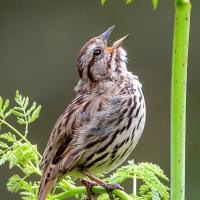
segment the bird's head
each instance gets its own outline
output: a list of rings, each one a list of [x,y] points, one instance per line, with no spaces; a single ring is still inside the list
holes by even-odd
[[[128,36],[128,35],[125,36],[113,43],[114,44],[110,47],[107,46],[107,41],[111,33],[115,26],[112,26],[99,36],[93,38],[86,43],[82,48],[78,56],[77,63],[77,70],[81,79],[87,80],[93,82],[100,81],[105,79],[112,78],[113,74],[120,73],[125,70],[126,70],[126,62],[127,60],[126,55],[126,51],[121,47],[124,41]]]

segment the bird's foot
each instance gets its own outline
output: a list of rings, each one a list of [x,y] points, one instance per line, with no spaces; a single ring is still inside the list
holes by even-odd
[[[98,184],[102,186],[104,188],[105,188],[108,193],[110,200],[114,200],[114,196],[113,195],[112,190],[117,189],[123,190],[125,189],[118,184],[110,184],[106,182],[105,182],[99,178],[88,172],[83,172],[83,174],[90,178],[90,179],[94,181]]]
[[[105,188],[109,196],[110,200],[114,200],[114,196],[112,192],[112,190],[116,189],[123,190],[124,190],[124,188],[118,184],[110,184],[106,182],[105,182],[102,184],[100,185]]]
[[[94,195],[91,190],[93,186],[97,186],[98,184],[96,182],[89,180],[85,179],[81,179],[80,181],[86,188],[88,196],[86,200],[94,200]]]

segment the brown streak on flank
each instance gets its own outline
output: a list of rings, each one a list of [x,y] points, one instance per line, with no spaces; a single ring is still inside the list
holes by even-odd
[[[145,115],[142,115],[139,120],[137,127],[137,129],[138,129],[142,119],[144,116]]]
[[[82,171],[83,170],[87,162],[93,158],[95,154],[91,154],[84,163],[79,165],[79,167]]]
[[[113,161],[109,164],[111,164],[120,156],[118,155],[114,160],[114,156],[115,158],[117,151],[118,153],[119,148],[121,148],[125,142],[125,140],[119,145],[120,144],[115,145],[114,149],[111,156],[112,160]]]
[[[118,145],[115,145],[114,149],[111,156],[112,159],[115,157],[118,150]]]
[[[120,155],[117,156],[115,154],[114,157],[112,158],[112,161],[110,162],[110,165],[118,159]],[[116,157],[115,156],[116,156]],[[115,157],[115,158],[114,158]]]
[[[125,141],[126,144],[129,140],[129,137],[127,137]]]
[[[117,147],[120,148],[124,145],[124,144],[126,140],[125,140]]]
[[[135,126],[132,132],[132,135],[131,140],[132,142],[135,134],[135,133]]]
[[[128,123],[126,129],[128,130],[130,128],[133,118],[131,116],[128,121]]]
[[[125,114],[128,110],[128,108],[125,108],[122,112],[122,114]]]
[[[85,146],[85,149],[91,148],[92,147],[101,141],[98,139],[94,141],[89,143]]]
[[[136,118],[138,115],[141,107],[141,103],[137,109],[136,113],[134,117]]]
[[[111,120],[110,119],[109,123],[112,124],[117,121],[116,120],[115,118]]]
[[[60,158],[64,152],[66,148],[71,141],[72,139],[70,135],[67,136],[69,137],[66,137],[64,142],[62,144],[58,149],[52,161],[53,164],[57,164],[55,163],[59,162]]]
[[[129,146],[121,156],[120,159],[124,156],[132,144],[131,142]]]
[[[119,130],[117,130],[113,135],[108,143],[107,143],[101,148],[96,152],[94,152],[98,154],[101,153],[106,150],[109,146],[110,144],[111,146],[112,141],[113,143],[116,137],[119,132]]]
[[[125,126],[120,130],[120,134],[122,134],[126,128]]]
[[[93,161],[87,165],[85,165],[85,168],[89,168],[95,164],[96,163],[100,161],[106,157],[109,153],[108,152],[106,153],[101,156],[97,158]]]
[[[118,125],[123,121],[124,117],[122,116],[121,115],[117,123]]]
[[[97,165],[97,167],[98,167],[106,163],[108,161],[104,161],[104,162]]]
[[[134,104],[131,108],[128,114],[128,116],[129,118],[132,114],[137,105],[136,98],[136,96],[134,96]]]

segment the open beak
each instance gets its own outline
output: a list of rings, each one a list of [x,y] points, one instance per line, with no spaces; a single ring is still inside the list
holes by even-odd
[[[122,46],[124,42],[129,36],[129,34],[121,38],[113,43],[112,48],[117,48]]]
[[[107,41],[115,26],[114,24],[113,26],[112,26],[105,31],[105,32],[100,35],[100,37],[102,37],[105,44],[107,44]]]
[[[110,27],[105,31],[105,32],[100,35],[100,36],[103,40],[106,45],[107,45],[107,43],[108,39],[112,32],[115,27],[115,25],[114,25]],[[121,38],[113,43],[112,47],[108,47],[108,49],[118,48],[118,47],[122,46],[124,42],[129,36],[129,34]]]

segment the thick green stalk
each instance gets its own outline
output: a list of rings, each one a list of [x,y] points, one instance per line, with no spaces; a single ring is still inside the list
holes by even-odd
[[[75,188],[71,188],[70,191],[64,192],[54,196],[53,199],[58,200],[63,200],[76,195],[86,194],[87,192],[86,193],[86,188],[84,187],[73,187]],[[114,191],[113,189],[113,194],[114,194],[118,197],[123,200],[133,200],[133,198],[132,198],[127,194],[123,191],[116,189]],[[107,192],[103,187],[99,186],[96,186],[92,188],[92,192],[94,193],[98,193],[102,194],[103,193],[107,193]]]
[[[190,18],[191,5],[189,0],[177,0],[175,7],[175,16],[174,33],[173,52],[172,75],[172,80],[171,103],[171,200],[185,200],[185,149],[186,127],[186,101],[187,69],[188,52],[189,40]]]

